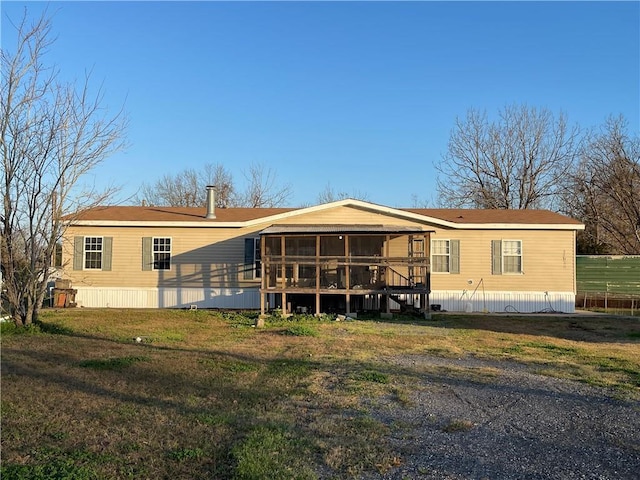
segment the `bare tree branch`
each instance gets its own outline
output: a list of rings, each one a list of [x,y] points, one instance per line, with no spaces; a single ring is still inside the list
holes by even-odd
[[[564,210],[585,222],[586,228],[580,237],[580,248],[583,253],[640,254],[640,136],[631,137],[627,132],[627,123],[623,117],[609,117],[600,129],[591,131],[587,135],[580,151],[580,161],[572,176],[572,184],[564,196]]]
[[[368,196],[365,192],[355,191],[351,194],[344,191],[335,191],[329,182],[327,184],[324,190],[318,195],[317,200],[318,204],[328,203],[349,198],[361,200],[368,201]]]
[[[47,50],[51,45],[51,24],[45,13],[39,20],[29,26],[26,13],[16,28],[18,40],[14,54],[2,49],[2,85],[0,129],[4,181],[1,250],[1,261],[4,274],[3,299],[17,324],[28,324],[36,319],[45,295],[56,246],[61,240],[67,224],[61,220],[63,212],[73,212],[103,203],[114,191],[99,191],[81,184],[83,177],[111,154],[124,147],[123,134],[127,123],[122,110],[112,117],[105,115],[102,109],[103,91],[91,94],[89,87],[90,74],[78,88],[72,84],[58,82],[58,69],[46,67],[43,61]]]
[[[539,110],[525,106],[509,106],[500,111],[498,121],[490,122],[486,114],[470,108],[464,120],[457,119],[450,136],[448,150],[441,162],[435,165],[438,172],[437,186],[440,197],[439,202],[442,206],[513,209],[542,208],[552,208],[561,189],[564,173],[574,160],[574,144],[578,134],[578,128],[568,128],[565,116],[561,114],[557,119],[546,109]]]
[[[202,170],[187,169],[175,175],[165,175],[153,184],[142,184],[141,193],[138,197],[138,202],[154,206],[201,207],[206,205],[206,185],[216,185],[216,207],[223,208],[235,206],[237,202],[236,194],[232,176],[222,164],[206,164]]]
[[[278,185],[277,180],[277,174],[270,168],[266,167],[262,164],[253,163],[244,175],[247,181],[248,185],[244,193],[240,197],[240,206],[252,208],[264,207],[269,208],[278,207],[284,205],[289,199],[291,195],[291,185]]]

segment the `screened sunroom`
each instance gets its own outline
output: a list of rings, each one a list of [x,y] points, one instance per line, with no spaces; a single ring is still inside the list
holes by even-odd
[[[429,232],[418,228],[403,226],[371,225],[273,225],[260,232],[261,290],[261,314],[278,307],[285,313],[312,313],[378,311],[409,310],[423,313],[427,310],[430,288],[429,265]]]

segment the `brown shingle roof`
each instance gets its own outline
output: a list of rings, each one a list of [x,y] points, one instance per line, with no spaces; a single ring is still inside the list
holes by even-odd
[[[571,224],[580,225],[581,222],[557,213],[546,210],[515,210],[493,209],[402,209],[402,210],[455,223],[466,224],[485,224],[489,223],[510,224]]]
[[[303,209],[295,208],[219,208],[215,209],[216,219],[205,219],[206,211],[205,207],[161,207],[139,206],[105,206],[86,210],[75,217],[70,215],[64,219],[68,220],[105,222],[114,221],[139,222],[185,222],[224,223],[246,222]],[[452,209],[398,209],[398,210],[462,225],[469,224],[510,224],[533,225],[539,224],[554,225],[581,225],[581,222],[548,210],[514,210]]]
[[[291,208],[217,208],[215,211],[216,219],[205,219],[206,207],[171,207],[127,206],[107,206],[93,208],[80,213],[74,220],[89,221],[135,221],[170,222],[243,222],[288,212],[297,209]],[[66,219],[72,219],[69,215]]]

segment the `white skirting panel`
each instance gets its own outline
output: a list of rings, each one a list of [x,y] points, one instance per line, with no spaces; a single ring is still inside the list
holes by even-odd
[[[194,304],[197,308],[256,309],[260,308],[259,288],[234,288],[220,289],[210,288],[206,289],[190,288],[109,288],[77,287],[76,302],[79,307],[110,308],[189,308]]]
[[[468,291],[432,291],[429,297],[429,304],[439,304],[442,310],[458,312],[522,313],[551,312],[575,313],[575,294],[571,292],[485,292],[477,291],[473,294]]]

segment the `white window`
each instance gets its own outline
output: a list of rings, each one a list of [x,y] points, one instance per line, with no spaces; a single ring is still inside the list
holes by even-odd
[[[153,237],[153,270],[170,270],[171,260],[171,238],[167,238]]]
[[[432,240],[431,260],[432,266],[432,272],[439,273],[450,273],[450,240]]]
[[[522,240],[502,240],[502,272],[506,274],[518,274],[522,273]]]
[[[91,270],[95,269],[99,270],[102,269],[103,245],[103,237],[84,237],[84,269]]]

